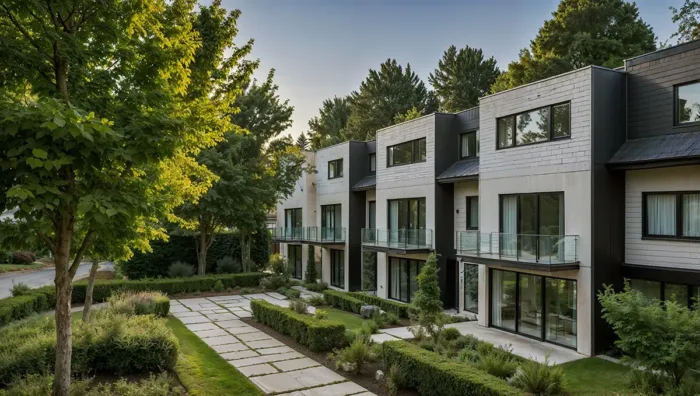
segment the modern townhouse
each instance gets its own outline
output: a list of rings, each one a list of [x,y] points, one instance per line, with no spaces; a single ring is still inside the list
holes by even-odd
[[[417,287],[415,278],[431,251],[437,252],[443,306],[478,320],[478,324],[576,350],[587,356],[609,349],[615,336],[602,318],[597,294],[606,284],[621,288],[625,279],[651,297],[691,304],[700,295],[700,64],[700,40],[627,60],[622,68],[611,70],[594,65],[481,98],[479,107],[454,114],[435,113],[377,131],[376,142],[350,142],[320,150],[315,155],[318,171],[316,210],[323,214],[327,205],[340,204],[340,224],[347,224],[345,245],[323,250],[324,280],[345,290],[369,290],[384,298],[409,303]],[[338,182],[333,166],[353,176]],[[332,275],[341,261],[343,278]],[[316,223],[331,224],[320,215],[316,215]],[[342,164],[331,165],[333,160],[342,158]]]

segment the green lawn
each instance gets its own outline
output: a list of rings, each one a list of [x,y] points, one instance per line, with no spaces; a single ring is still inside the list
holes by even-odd
[[[352,330],[357,330],[362,328],[364,320],[358,315],[329,307],[322,307],[321,309],[328,312],[328,319],[329,319],[341,322],[345,325],[347,329]]]
[[[264,396],[262,392],[244,376],[206,344],[196,335],[189,330],[178,320],[173,317],[168,317],[168,325],[173,331],[179,340],[180,344],[180,354],[175,370],[180,381],[187,389],[190,396],[226,395],[249,396]]]
[[[573,395],[621,395],[632,394],[627,387],[627,373],[630,369],[629,367],[594,357],[593,357],[562,364],[561,367],[565,370],[567,381],[567,390]]]
[[[8,272],[11,272],[27,270],[38,269],[43,268],[44,264],[37,262],[30,264],[0,264],[0,274]]]

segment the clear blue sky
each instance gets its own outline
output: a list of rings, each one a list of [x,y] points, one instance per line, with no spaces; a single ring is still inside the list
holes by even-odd
[[[376,69],[386,58],[395,58],[403,65],[409,62],[416,73],[427,83],[428,74],[434,70],[445,49],[451,45],[461,47],[465,45],[482,48],[486,56],[494,56],[500,68],[505,69],[510,62],[516,59],[520,49],[528,46],[545,20],[550,18],[559,1],[555,0],[465,0],[459,1],[433,0],[222,0],[227,9],[239,9],[243,12],[239,21],[241,42],[252,37],[255,41],[252,57],[261,59],[261,67],[256,73],[257,78],[264,79],[270,68],[276,68],[276,81],[280,87],[280,96],[289,100],[294,107],[293,124],[289,131],[295,137],[308,129],[308,120],[316,115],[323,100],[330,97],[346,95],[358,88],[370,68]],[[681,5],[683,0],[638,0],[637,4],[642,18],[653,27],[659,41],[666,41],[675,30],[668,7]],[[209,0],[201,0],[205,5]]]

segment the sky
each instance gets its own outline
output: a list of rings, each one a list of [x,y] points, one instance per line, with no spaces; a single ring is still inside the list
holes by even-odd
[[[242,44],[250,38],[255,40],[251,57],[259,59],[261,64],[254,77],[264,81],[270,68],[274,68],[280,96],[294,106],[293,124],[288,131],[295,138],[303,131],[308,131],[308,120],[316,115],[324,99],[346,95],[357,88],[367,75],[370,68],[375,69],[388,58],[394,58],[404,66],[408,63],[429,88],[428,76],[435,68],[444,51],[451,45],[482,48],[486,57],[494,56],[500,69],[505,69],[510,62],[516,60],[520,49],[525,48],[558,5],[559,0],[449,0],[223,0],[224,8],[241,10],[238,42]],[[680,7],[684,0],[638,0],[637,4],[643,20],[652,26],[660,42],[666,41],[676,29],[671,20],[670,6]],[[202,4],[209,4],[209,0],[200,0]]]

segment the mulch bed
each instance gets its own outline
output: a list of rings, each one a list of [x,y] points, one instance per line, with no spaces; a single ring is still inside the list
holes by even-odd
[[[273,337],[284,344],[302,354],[316,361],[326,367],[336,372],[347,379],[356,383],[371,392],[381,396],[388,396],[389,394],[384,380],[380,381],[375,381],[374,376],[377,370],[382,370],[386,376],[388,370],[384,369],[381,361],[365,364],[363,368],[363,373],[359,375],[342,371],[336,369],[334,362],[328,359],[328,352],[313,352],[307,347],[298,343],[291,337],[276,331],[266,326],[256,322],[251,318],[242,318],[241,320],[248,324]],[[408,389],[401,389],[396,396],[411,396],[420,395],[416,391]]]

